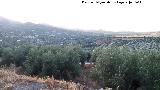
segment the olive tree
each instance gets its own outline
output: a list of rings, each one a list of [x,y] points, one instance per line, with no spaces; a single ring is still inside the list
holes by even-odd
[[[160,72],[160,51],[159,51],[155,49],[133,49],[128,47],[122,46],[118,47],[114,46],[106,46],[108,47],[104,47],[99,50],[98,51],[99,54],[98,55],[96,54],[95,62],[96,64],[94,70],[91,72],[93,72],[93,76],[92,77],[101,83],[105,87],[110,87],[114,89],[123,90],[135,90],[138,88],[140,88],[148,90],[157,90],[160,88],[159,86],[160,80],[159,82],[160,76],[158,72]]]

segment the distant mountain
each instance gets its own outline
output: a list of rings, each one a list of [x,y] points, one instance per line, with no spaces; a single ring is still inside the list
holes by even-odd
[[[112,35],[116,36],[114,35],[122,35],[126,36],[125,35],[127,36],[132,35],[130,36],[134,35],[132,36],[139,35],[150,35],[148,36],[156,35],[157,37],[157,33],[159,36],[160,34],[159,35],[160,32],[128,32],[130,31],[126,32],[116,32],[108,31],[100,30],[96,30],[86,31],[84,32],[84,30],[72,30],[56,27],[50,26],[52,25],[40,24],[35,24],[30,22],[24,23],[22,23],[15,21],[10,20],[3,17],[0,17],[0,31],[4,30],[7,31],[12,31],[12,30],[16,31],[14,30],[19,31],[23,31],[27,30],[25,31],[35,30],[42,31],[46,31],[50,30],[58,32],[76,32],[80,33],[80,32],[84,34],[85,33],[98,34]]]
[[[85,31],[86,32],[79,30],[72,30],[56,27],[50,25],[42,24],[35,24],[30,22],[22,23],[14,21],[12,21],[2,17],[0,17],[0,31],[6,31],[4,32],[13,31],[34,31],[45,32],[47,31],[52,32],[50,31],[55,32],[59,33],[57,32],[61,32],[65,33],[64,32],[72,34],[78,33],[78,34],[82,33],[80,34],[85,34],[89,35],[87,34],[94,35],[92,34],[97,35],[102,34],[104,33],[100,33]]]
[[[102,33],[103,32],[86,32],[78,30],[70,30],[56,27],[50,26],[52,25],[36,24],[30,22],[24,23],[22,23],[18,22],[9,20],[4,18],[0,17],[0,46],[6,46],[4,47],[11,46],[27,43],[32,44],[45,44],[49,45],[53,44],[56,45],[73,44],[80,44],[84,47],[91,47],[91,48],[101,44],[97,44],[97,40],[99,42],[105,42],[109,39],[110,35]],[[2,42],[4,43],[1,43]]]
[[[136,32],[116,32],[100,30],[94,31],[95,30],[91,31],[84,31],[86,32],[79,30],[72,30],[56,27],[50,25],[42,24],[37,24],[29,22],[23,23],[18,22],[6,19],[7,18],[0,17],[0,32],[1,32],[5,33],[14,32],[15,35],[20,34],[17,36],[22,35],[20,36],[24,35],[24,36],[28,35],[35,36],[35,35],[42,36],[53,36],[66,38],[74,40],[78,40],[78,38],[85,39],[92,38],[90,37],[95,38],[99,37],[114,36],[134,36],[132,37],[141,36],[160,36],[160,32],[149,32],[145,33],[141,32],[142,33]]]
[[[30,23],[32,22],[22,23],[18,22],[9,20],[2,17],[0,17],[0,30],[15,31],[22,31],[29,30],[27,31],[34,30],[44,31],[51,30],[57,30],[57,28],[52,27],[48,25],[49,26],[45,25],[39,24]]]

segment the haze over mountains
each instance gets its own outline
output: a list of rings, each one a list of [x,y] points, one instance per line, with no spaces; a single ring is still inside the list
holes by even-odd
[[[124,36],[159,36],[160,34],[160,32],[114,32],[110,31],[98,30],[87,31],[83,30],[76,30],[66,29],[58,27],[50,26],[52,25],[42,24],[37,24],[30,22],[22,23],[6,19],[7,18],[1,17],[0,18],[0,31],[4,31],[5,29],[5,32],[10,31],[34,31],[34,30],[42,32],[46,31],[50,31],[51,30],[53,32],[63,32],[76,33],[87,34],[94,35],[92,34],[97,35],[102,35],[100,34],[104,35],[105,33],[105,35]]]
[[[39,30],[43,30],[41,31],[46,30],[44,31],[49,30],[54,30],[59,31],[57,30],[64,31],[64,30],[67,31],[69,30],[68,29],[58,28],[60,27],[55,27],[50,25],[44,24],[35,24],[30,22],[24,23],[22,23],[6,19],[7,18],[0,17],[0,30],[24,30],[22,29],[29,30],[34,29]],[[89,31],[81,30],[72,30],[70,29],[69,31],[80,31],[91,32],[98,33],[113,34],[121,34],[119,33],[124,34],[131,34],[132,33],[133,35],[134,32],[114,32],[110,31],[98,30]]]
[[[97,32],[88,32],[69,30],[61,28],[54,27],[49,25],[39,24],[35,24],[30,22],[24,23],[17,22],[9,20],[4,18],[0,18],[0,45],[5,47],[24,44],[31,44],[52,45],[50,44],[55,45],[74,44],[80,44],[85,46],[83,47],[93,47],[97,46],[97,40],[104,41],[108,40],[108,38],[105,38],[109,36],[109,35]]]

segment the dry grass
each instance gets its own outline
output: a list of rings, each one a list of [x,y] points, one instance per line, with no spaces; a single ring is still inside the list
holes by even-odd
[[[89,88],[86,86],[79,84],[77,84],[73,82],[67,82],[63,80],[56,80],[52,77],[53,78],[49,78],[49,77],[44,79],[44,78],[33,77],[24,75],[19,75],[15,73],[16,71],[15,67],[13,66],[12,66],[8,68],[2,67],[0,69],[0,90],[96,90],[97,89]],[[26,89],[26,87],[32,87],[32,86],[39,88],[41,89]],[[18,89],[12,89],[14,88],[21,87]],[[38,86],[35,86],[35,83],[37,84],[38,82]],[[107,90],[112,90],[110,89],[105,89]],[[47,88],[45,87],[43,86],[47,86]],[[30,85],[33,84],[34,84],[34,85]],[[103,90],[104,90],[104,89],[100,89]],[[22,88],[23,85],[23,89]]]
[[[17,75],[12,67],[12,69],[10,68],[11,69],[6,68],[8,69],[1,68],[0,71],[0,90],[10,90],[14,87],[20,83],[25,83],[26,81],[29,82],[27,81],[31,82],[35,82],[45,84],[49,87],[48,88],[47,90],[85,90],[85,87],[83,85],[77,84],[73,82],[68,82],[61,80],[55,80],[52,76],[52,78],[43,79],[43,78],[34,77],[23,75]]]

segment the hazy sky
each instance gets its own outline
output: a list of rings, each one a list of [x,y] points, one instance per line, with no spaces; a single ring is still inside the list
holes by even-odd
[[[0,0],[0,16],[1,16],[14,20],[24,22],[44,23],[49,24],[55,26],[72,29],[76,29],[95,30],[118,31],[160,31],[160,0],[140,0],[143,2],[140,4],[125,5],[115,4],[107,4],[103,5],[95,4],[81,4],[82,0]],[[86,1],[97,1],[95,0],[83,0]],[[130,1],[128,0],[118,0],[121,1]],[[107,0],[98,0],[101,1],[109,1]],[[116,0],[109,0],[112,1],[118,1]],[[134,0],[129,0],[132,1],[136,1]]]

